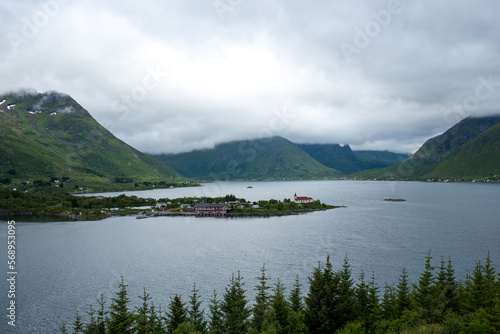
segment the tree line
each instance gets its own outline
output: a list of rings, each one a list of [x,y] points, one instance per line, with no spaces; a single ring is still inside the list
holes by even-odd
[[[479,262],[463,281],[456,278],[451,259],[446,261],[442,258],[438,267],[432,265],[430,251],[425,260],[424,270],[414,284],[410,282],[405,267],[396,283],[379,287],[373,274],[367,279],[362,271],[356,283],[352,277],[349,261],[345,258],[339,271],[334,269],[328,256],[325,264],[319,263],[308,278],[309,282],[307,294],[303,295],[298,275],[289,293],[279,279],[271,285],[264,265],[261,271],[253,302],[248,299],[243,278],[240,273],[233,274],[221,297],[215,290],[208,302],[208,309],[202,309],[202,301],[195,283],[187,302],[178,294],[171,298],[166,308],[157,307],[145,288],[140,300],[140,305],[132,309],[123,276],[108,308],[103,297],[86,312],[88,321],[83,322],[83,316],[77,312],[74,322],[60,326],[60,333],[157,333],[192,334],[245,333],[249,334],[340,333],[495,333],[500,332],[500,277],[493,267],[489,253],[484,263]]]

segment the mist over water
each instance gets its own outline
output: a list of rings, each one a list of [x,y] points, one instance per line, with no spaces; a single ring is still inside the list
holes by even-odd
[[[250,200],[293,198],[294,194],[314,197],[328,204],[347,206],[339,209],[293,216],[264,218],[220,218],[160,217],[138,220],[133,217],[120,217],[97,221],[36,221],[15,217],[17,229],[17,332],[54,333],[64,322],[73,323],[77,308],[82,315],[103,294],[109,305],[123,273],[133,306],[138,304],[144,286],[156,305],[162,304],[164,310],[175,293],[187,301],[195,282],[205,302],[212,297],[214,288],[222,296],[232,274],[239,270],[244,278],[248,298],[253,302],[253,290],[264,262],[273,284],[279,277],[290,291],[297,274],[303,284],[303,295],[307,294],[308,278],[313,268],[329,254],[335,268],[339,268],[346,255],[350,261],[353,277],[356,281],[362,269],[369,278],[373,272],[380,288],[386,283],[396,283],[404,266],[408,270],[410,281],[415,282],[424,267],[425,257],[430,249],[434,265],[438,267],[441,257],[451,257],[458,278],[462,280],[467,270],[472,270],[477,261],[484,261],[489,251],[495,268],[500,270],[500,184],[455,184],[406,182],[320,181],[302,182],[221,182],[200,187],[131,192],[125,194],[156,198],[181,198],[185,196],[222,196],[230,194]],[[0,244],[6,255],[6,221],[0,221]],[[2,309],[7,308],[6,283],[2,279]],[[0,324],[0,332],[12,332],[3,320]],[[384,198],[403,198],[407,202],[385,202]],[[104,196],[114,196],[122,193],[105,193]]]

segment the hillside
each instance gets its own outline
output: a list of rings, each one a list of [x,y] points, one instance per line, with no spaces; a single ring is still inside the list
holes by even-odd
[[[340,171],[347,175],[369,169],[385,167],[396,164],[408,158],[408,154],[401,154],[384,151],[352,151],[349,145],[340,146],[339,144],[298,144],[298,146],[316,160],[326,166]]]
[[[357,173],[352,176],[363,178],[387,178],[420,180],[431,178],[461,178],[465,179],[486,178],[500,174],[500,166],[498,162],[498,153],[500,142],[499,137],[494,135],[498,133],[496,124],[500,123],[500,116],[490,116],[488,117],[475,118],[469,117],[464,119],[440,135],[426,141],[419,150],[408,159],[394,166]]]
[[[475,138],[471,140],[456,150],[445,159],[437,165],[429,175],[430,177],[453,178],[465,178],[469,179],[490,178],[494,178],[498,179],[500,176],[500,123],[498,123]]]
[[[84,182],[119,182],[138,181],[179,180],[183,177],[174,170],[149,156],[138,151],[117,138],[97,122],[87,111],[68,95],[54,92],[45,93],[19,92],[6,94],[0,97],[0,131],[0,178],[4,181],[23,181],[46,180],[52,178],[68,178]]]
[[[203,180],[226,180],[249,179],[267,180],[278,179],[314,179],[335,178],[344,175],[339,171],[325,166],[314,159],[296,145],[281,136],[257,140],[237,141],[217,145],[212,149],[194,151],[185,153],[152,155],[157,159],[183,173],[187,177]]]

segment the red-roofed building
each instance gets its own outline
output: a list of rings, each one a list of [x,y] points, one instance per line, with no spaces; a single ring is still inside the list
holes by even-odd
[[[305,196],[297,196],[295,193],[294,197],[294,201],[297,203],[309,203],[313,202],[313,198]]]

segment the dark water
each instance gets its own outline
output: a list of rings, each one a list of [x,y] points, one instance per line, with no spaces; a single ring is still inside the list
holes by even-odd
[[[329,204],[344,205],[348,207],[327,211],[287,217],[222,219],[212,218],[162,217],[138,220],[133,217],[124,217],[88,222],[62,222],[22,221],[22,217],[17,217],[17,279],[16,284],[17,326],[15,330],[6,325],[7,291],[6,279],[1,281],[0,291],[3,313],[0,324],[0,333],[54,333],[63,322],[72,323],[78,308],[81,315],[102,293],[107,300],[113,297],[122,273],[128,286],[129,295],[136,306],[144,286],[151,295],[156,305],[162,304],[165,308],[173,294],[180,294],[187,300],[195,282],[204,300],[210,299],[215,288],[221,297],[233,272],[241,271],[250,299],[263,263],[274,282],[279,277],[290,289],[296,275],[300,276],[305,294],[307,290],[307,278],[313,268],[329,254],[335,266],[339,267],[345,256],[349,258],[354,278],[363,270],[369,277],[373,271],[379,285],[396,282],[405,265],[413,282],[423,270],[426,253],[431,249],[434,265],[438,265],[442,256],[452,259],[457,275],[460,279],[490,252],[495,267],[500,271],[500,184],[458,184],[397,182],[318,181],[314,182],[233,182],[213,184],[198,188],[185,188],[128,193],[153,198],[174,198],[186,196],[220,196],[231,194],[251,200],[292,198],[293,194],[309,196]],[[7,222],[0,223],[1,270],[6,278],[8,269],[6,263]],[[383,198],[404,198],[407,202],[386,202]]]

